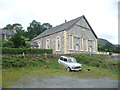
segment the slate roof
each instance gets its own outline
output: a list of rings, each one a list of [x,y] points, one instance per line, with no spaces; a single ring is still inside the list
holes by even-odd
[[[11,30],[6,30],[0,29],[0,34],[10,35],[14,35],[15,33]]]
[[[77,22],[82,18],[84,18],[89,26],[90,26],[91,29],[96,38],[97,38],[97,37],[92,28],[86,19],[84,15],[82,16],[81,16],[77,18],[72,20],[59,25],[46,30],[47,31],[45,31],[36,37],[31,40],[36,40],[36,39],[44,37],[58,32],[69,29],[70,28]]]
[[[28,42],[31,46],[35,46],[38,47],[38,44],[35,42],[25,41]]]

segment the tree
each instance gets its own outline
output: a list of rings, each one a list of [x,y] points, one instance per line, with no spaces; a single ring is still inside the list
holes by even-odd
[[[30,24],[29,28],[28,26],[27,28],[26,37],[30,38],[30,41],[32,39],[43,32],[47,29],[51,28],[53,26],[48,23],[46,23],[40,24],[42,23],[35,21],[37,20],[33,20]]]
[[[102,48],[104,48],[106,52],[112,52],[114,48],[114,45],[110,43],[106,43],[104,47]]]
[[[53,26],[48,23],[43,23],[42,26],[42,31],[45,31],[47,29],[53,28],[51,27]]]
[[[120,53],[120,45],[116,45],[114,48],[114,52],[116,53]]]
[[[30,43],[26,42],[25,41],[25,46],[26,48],[30,48],[31,47]]]
[[[2,29],[11,30],[13,29],[13,25],[9,24],[7,25]]]
[[[17,33],[8,40],[11,41],[12,41],[14,45],[15,48],[22,47],[26,46],[25,45],[25,39],[20,35],[22,34]]]
[[[30,39],[30,40],[37,36],[37,33],[35,29],[31,27],[27,27],[28,32],[26,32],[26,37]]]

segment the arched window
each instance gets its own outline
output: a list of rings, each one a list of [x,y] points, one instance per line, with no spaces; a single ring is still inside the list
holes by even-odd
[[[60,38],[61,37],[57,36],[56,41],[56,51],[60,51],[61,47],[61,43]]]
[[[46,42],[46,49],[50,49],[50,39],[47,39]]]

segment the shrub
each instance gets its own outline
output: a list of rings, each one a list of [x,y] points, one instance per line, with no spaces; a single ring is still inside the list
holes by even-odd
[[[5,54],[22,54],[23,52],[27,54],[46,54],[44,53],[48,54],[52,54],[52,49],[37,49],[25,48],[27,49],[23,48],[2,48],[2,53]]]
[[[10,48],[14,47],[14,45],[12,41],[4,41],[2,45],[4,47],[10,47]]]

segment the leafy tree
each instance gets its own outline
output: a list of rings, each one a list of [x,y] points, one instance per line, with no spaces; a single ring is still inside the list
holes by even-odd
[[[22,47],[26,46],[25,45],[25,39],[20,35],[22,34],[17,33],[8,40],[11,41],[12,41],[14,45],[15,48]]]
[[[26,37],[30,39],[30,40],[37,36],[37,33],[35,29],[31,27],[29,27],[27,28],[28,32],[26,32]]]
[[[43,32],[47,29],[51,28],[53,26],[48,23],[46,23],[40,24],[42,23],[35,21],[37,20],[33,20],[30,24],[29,28],[28,26],[27,28],[27,32],[24,32],[27,34],[25,36],[31,40],[32,39]]]
[[[45,31],[47,29],[53,28],[51,27],[53,26],[48,23],[43,23],[42,26],[42,31]]]
[[[30,48],[32,46],[27,42],[25,42],[25,46],[26,48]]]
[[[106,43],[104,47],[105,49],[105,51],[110,52],[112,52],[114,47],[113,44],[109,43]]]
[[[2,29],[11,30],[13,29],[13,25],[9,24],[7,25]]]
[[[120,45],[116,45],[114,48],[114,51],[112,52],[119,53],[120,53]]]

